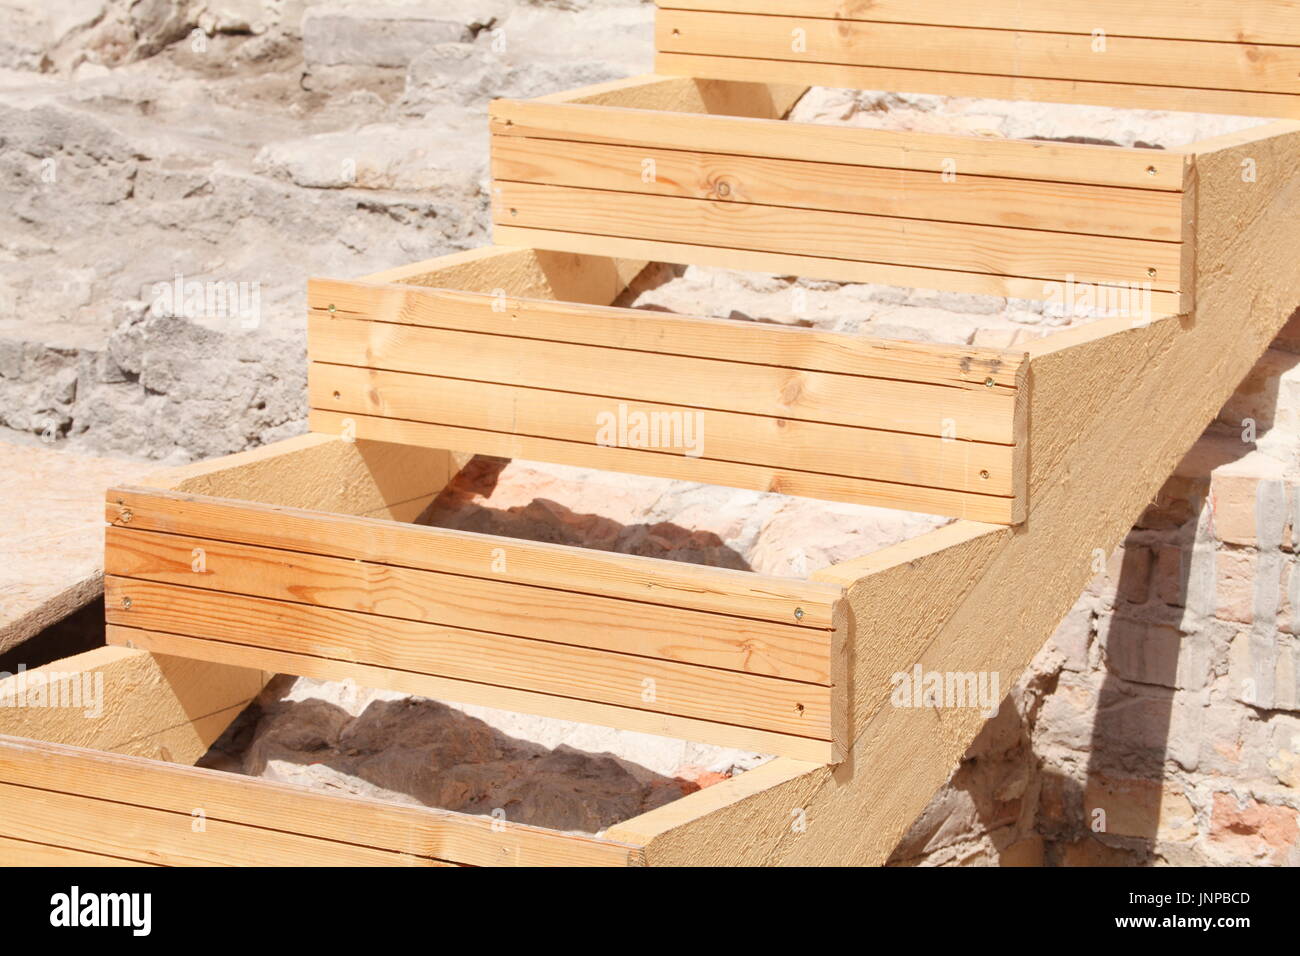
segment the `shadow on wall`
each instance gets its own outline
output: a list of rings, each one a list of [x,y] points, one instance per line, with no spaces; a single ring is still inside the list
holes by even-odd
[[[699,789],[695,783],[671,778],[607,754],[593,754],[564,745],[553,748],[511,737],[481,720],[434,700],[371,700],[356,717],[338,703],[322,698],[286,699],[295,678],[280,675],[201,760],[201,766],[429,806],[473,814],[492,815],[515,823],[593,833]],[[327,693],[349,694],[345,685],[329,685]]]
[[[423,514],[418,523],[458,530],[713,566],[746,571],[752,570],[744,558],[714,533],[688,529],[670,522],[625,525],[601,515],[578,513],[559,503],[540,497],[521,507],[494,508],[482,502],[489,500],[501,472],[511,460],[479,455],[471,459]]]
[[[1013,698],[1008,697],[965,754],[956,772],[899,844],[890,862],[894,865],[982,863],[1077,866],[1205,865],[1192,843],[1197,835],[1196,810],[1170,773],[1198,771],[1209,753],[1235,751],[1238,741],[1206,739],[1209,684],[1231,634],[1249,625],[1217,625],[1217,530],[1209,499],[1212,472],[1253,452],[1255,444],[1220,437],[1200,442],[1126,536],[1117,568],[1113,556],[1108,575],[1114,590],[1081,607],[1077,624],[1064,627]],[[1263,360],[1277,365],[1242,387],[1234,401],[1247,401],[1262,433],[1272,427],[1278,372],[1296,365],[1297,356],[1276,354]],[[1255,595],[1251,644],[1276,642],[1275,618]],[[1281,581],[1280,569],[1256,571],[1256,581]],[[1224,419],[1237,417],[1232,402]],[[1272,659],[1264,647],[1258,658]]]

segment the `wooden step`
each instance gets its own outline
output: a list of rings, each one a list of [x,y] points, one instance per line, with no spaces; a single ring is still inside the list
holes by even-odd
[[[1026,3],[1021,0],[997,0],[975,4],[928,0],[813,0],[657,0],[655,69],[662,74],[1007,99],[1023,99],[1137,108],[1300,118],[1300,13],[1295,4],[1273,0],[1201,0],[1189,3],[1164,1],[1138,5],[1115,0]]]
[[[493,108],[496,247],[396,268],[357,282],[315,281],[310,289],[312,434],[107,494],[107,614],[110,648],[88,663],[148,699],[105,730],[0,707],[0,862],[552,864],[882,863],[989,716],[976,706],[896,698],[900,674],[993,675],[1009,690],[1085,585],[1096,553],[1113,549],[1300,302],[1300,123],[1284,121],[1171,151],[796,126],[780,120],[805,84],[837,82],[957,92],[1294,115],[1293,10],[1270,4],[1060,4],[817,3],[673,0],[660,15],[660,69],[693,75],[643,78]],[[191,759],[276,670],[777,754],[760,768],[623,822],[599,839],[237,778],[152,758]],[[445,449],[521,456],[963,516],[934,532],[801,578],[780,578],[415,525],[458,461]],[[723,320],[648,314],[609,305],[648,260],[1043,298],[1046,283],[1091,282],[1148,290],[1147,308],[1062,331],[1019,353],[920,346]],[[664,413],[708,416],[699,454],[597,439],[601,415]],[[1103,80],[1079,44],[1095,19],[1116,16],[1114,73]],[[913,61],[923,39],[950,51],[943,72]],[[195,838],[193,808],[203,807],[210,831]]]
[[[313,280],[308,289],[311,425],[315,430],[383,441],[488,453],[1009,523],[1024,514],[1025,369],[1023,352],[890,341],[753,322],[700,318],[397,284]]]
[[[604,86],[531,100],[498,100],[492,105],[493,233],[499,243],[857,282],[871,282],[1046,300],[1065,283],[1097,285],[1111,298],[1141,298],[1155,314],[1191,311],[1196,229],[1193,163],[1188,152],[791,123],[781,118],[792,96],[755,84],[714,82],[693,100],[681,88],[706,80],[651,77],[610,89]]]

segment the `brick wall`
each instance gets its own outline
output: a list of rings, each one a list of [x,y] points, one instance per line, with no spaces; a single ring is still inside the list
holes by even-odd
[[[893,863],[905,865],[1300,865],[1300,619],[1293,611],[1300,599],[1300,319],[1298,312],[1113,555],[1095,554],[1096,577],[895,853]]]

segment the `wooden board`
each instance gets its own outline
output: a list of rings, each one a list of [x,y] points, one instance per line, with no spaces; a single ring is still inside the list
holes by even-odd
[[[627,107],[637,86],[626,86],[594,103],[498,100],[492,107],[494,234],[497,240],[590,255],[598,250],[620,255],[857,282],[863,281],[1042,299],[1063,281],[1118,286],[1148,296],[1157,315],[1191,308],[1184,275],[1191,252],[1185,217],[1186,158],[1160,150],[879,130]]]
[[[1009,352],[891,342],[767,325],[433,290],[315,281],[309,295],[310,402],[315,430],[349,430],[364,437],[481,451],[767,490],[1009,521],[1022,511],[1020,437],[1024,427],[1020,355]]]
[[[1039,285],[1073,276],[1079,282],[1144,285],[1160,291],[1178,291],[1180,243],[827,211],[593,189],[497,181],[493,188],[493,222],[523,229],[537,229],[804,256],[1041,280]]]
[[[797,4],[787,0],[657,0],[659,8],[778,15],[789,15],[793,10],[805,17],[897,23],[948,25],[1005,30],[1027,30],[1064,33],[1101,29],[1111,36],[1172,38],[1215,41],[1230,39],[1241,43],[1296,45],[1300,32],[1300,10],[1292,0],[1153,0],[1138,5],[1125,0],[1057,0],[1027,3],[1022,0],[985,0],[979,3],[953,3],[948,0],[798,0]]]
[[[950,179],[917,170],[735,155],[636,146],[499,136],[492,141],[492,173],[496,180],[679,197],[732,203],[845,212],[886,217],[979,224],[1046,231],[1167,241],[1181,241],[1180,195],[1169,191],[957,174]]]
[[[696,726],[729,725],[831,745],[842,723],[836,606],[840,588],[640,558],[380,521],[122,489],[110,492],[106,606],[110,625],[201,640],[217,650],[210,659],[247,664],[234,645],[266,649],[285,655],[288,672],[314,677],[320,661],[364,666],[374,673],[401,672],[528,693],[535,712],[548,713],[548,699],[567,714],[568,700],[684,718]],[[790,597],[777,620],[763,620],[745,599],[748,593]],[[666,588],[675,579],[685,598],[676,604]],[[654,590],[653,601],[629,600],[628,594]]]
[[[993,671],[1010,687],[1075,600],[1090,574],[1090,554],[1115,547],[1300,302],[1300,261],[1287,252],[1300,241],[1300,125],[1262,140],[1245,133],[1209,152],[1196,153],[1198,243],[1197,314],[1137,328],[1107,319],[1045,340],[1031,349],[1031,512],[1020,534],[963,523],[879,554],[849,591],[855,630],[854,652],[905,642],[916,665],[928,672]],[[872,713],[854,708],[855,742],[844,764],[835,770],[782,762],[770,771],[774,786],[695,816],[688,796],[669,812],[648,814],[616,828],[615,833],[645,840],[649,863],[882,864],[986,721],[977,709],[879,707]],[[1259,179],[1242,181],[1242,160],[1254,159]],[[803,812],[804,829],[790,828],[791,807]],[[819,575],[840,582],[852,566]],[[857,701],[883,687],[854,689]]]
[[[185,767],[37,741],[0,736],[0,839],[34,841],[47,847],[13,857],[22,862],[78,862],[86,855],[150,864],[179,865],[557,865],[635,865],[639,860],[637,848],[591,837],[556,832],[482,817],[352,796],[342,796],[221,772]]]
[[[0,679],[0,733],[182,763],[196,762],[229,724],[261,691],[269,675],[258,670],[150,654],[116,647],[101,647]]]
[[[660,8],[656,20],[657,72],[724,79],[741,79],[812,84],[944,93],[948,95],[1057,100],[1110,105],[1293,117],[1300,112],[1300,51],[1293,32],[1275,43],[1245,42],[1246,25],[1263,23],[1273,4],[1222,2],[1211,8],[1225,28],[1214,36],[1192,39],[1186,34],[1207,31],[1204,15],[1186,27],[1181,10],[1148,11],[1142,28],[1126,15],[1105,21],[1101,12],[1066,9],[1050,15],[1014,14],[998,22],[976,26],[961,11],[942,14],[930,4],[914,20],[895,5],[879,12],[867,7],[839,8],[828,17],[820,5],[760,2],[731,4],[726,10]],[[1050,20],[1055,29],[1023,29],[1026,19]],[[1281,22],[1295,21],[1294,10],[1282,12]],[[983,20],[1000,9],[995,5],[978,16]]]

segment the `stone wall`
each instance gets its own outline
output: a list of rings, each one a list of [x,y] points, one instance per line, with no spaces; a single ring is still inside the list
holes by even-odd
[[[1293,609],[1300,604],[1300,419],[1300,315],[1283,331],[1114,554],[1097,556],[1099,573],[894,855],[896,864],[1107,865],[1300,865],[1300,623]]]

